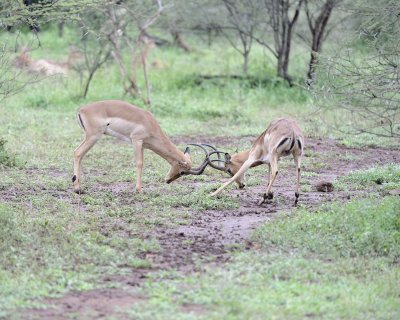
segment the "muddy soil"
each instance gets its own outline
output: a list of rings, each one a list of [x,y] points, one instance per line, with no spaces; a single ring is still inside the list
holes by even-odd
[[[43,301],[49,308],[24,311],[22,317],[28,319],[96,319],[112,317],[124,319],[122,311],[146,298],[137,294],[134,289],[140,287],[149,275],[164,270],[178,270],[184,272],[191,272],[201,270],[205,264],[221,264],[229,259],[229,251],[233,249],[251,250],[252,244],[249,237],[254,228],[276,217],[276,212],[284,210],[297,210],[293,207],[294,199],[294,170],[289,163],[279,175],[274,186],[275,199],[271,204],[258,205],[266,186],[262,185],[246,187],[242,190],[230,189],[231,196],[239,198],[240,208],[233,210],[192,212],[191,224],[174,228],[157,227],[153,235],[158,241],[162,249],[159,253],[146,255],[146,259],[151,260],[154,267],[150,270],[134,270],[130,276],[105,277],[104,282],[112,281],[120,283],[120,288],[94,290],[85,292],[74,292],[58,299],[50,299]],[[370,167],[374,165],[400,161],[400,152],[380,148],[370,149],[355,149],[343,147],[332,140],[307,139],[306,144],[306,152],[305,157],[310,159],[304,167],[304,172],[313,172],[318,176],[306,175],[302,178],[302,182],[311,186],[309,191],[300,193],[300,206],[311,208],[322,203],[337,200],[345,201],[357,195],[361,191],[348,191],[318,192],[314,185],[321,180],[332,181],[339,176],[346,175],[351,171]],[[232,138],[208,138],[207,141],[220,147],[229,146],[232,142]],[[188,137],[175,137],[174,142],[190,141]],[[255,137],[243,137],[244,141],[252,141]],[[220,183],[228,178],[221,175]],[[318,159],[311,165],[310,163],[314,158]]]

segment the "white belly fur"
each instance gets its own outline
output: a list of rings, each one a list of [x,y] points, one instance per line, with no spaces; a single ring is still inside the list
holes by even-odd
[[[106,128],[104,133],[106,134],[127,142],[132,142],[132,139],[138,138],[138,139],[142,138],[145,133],[145,129],[143,125],[130,122],[124,120],[119,118],[111,118],[107,120],[109,124]]]
[[[126,142],[131,142],[131,139],[127,136],[118,132],[114,131],[108,127],[107,126],[105,133],[107,135],[115,137]]]

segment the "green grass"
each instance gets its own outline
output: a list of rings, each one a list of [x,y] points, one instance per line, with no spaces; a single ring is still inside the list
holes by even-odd
[[[143,240],[132,235],[128,238],[125,233],[130,231],[129,224],[123,229],[117,224],[117,220],[99,212],[94,215],[78,210],[76,205],[68,204],[58,198],[51,195],[25,195],[19,201],[21,205],[0,205],[0,274],[2,291],[0,289],[0,309],[5,310],[29,306],[38,298],[42,296],[55,296],[72,289],[85,290],[101,285],[99,281],[104,273],[124,272],[124,268],[119,266],[129,265],[133,268],[138,267],[146,267],[146,263],[138,263],[137,255],[143,252],[154,252],[158,250],[158,244],[149,240]]]
[[[343,190],[347,188],[347,185],[351,185],[351,189],[363,190],[369,187],[380,187],[385,190],[400,189],[400,165],[395,163],[390,163],[385,165],[374,166],[368,169],[364,170],[359,170],[351,172],[347,175],[338,179],[335,183],[335,185],[339,190]]]
[[[259,249],[248,253],[238,253],[230,263],[218,268],[209,267],[205,273],[194,274],[189,276],[169,274],[163,279],[156,278],[148,282],[145,292],[150,300],[132,309],[131,316],[135,319],[301,319],[307,318],[340,319],[393,319],[399,316],[400,292],[398,281],[400,274],[399,262],[400,254],[400,198],[390,197],[382,200],[372,199],[355,201],[346,205],[338,204],[323,207],[315,212],[299,211],[291,215],[282,215],[280,219],[269,223],[258,229],[254,235],[253,240]]]
[[[264,246],[273,248],[277,246],[280,250],[286,249],[324,256],[328,255],[333,258],[366,256],[371,257],[388,257],[394,262],[400,262],[400,199],[389,197],[377,202],[376,198],[353,201],[345,205],[339,204],[328,206],[323,206],[315,212],[309,212],[304,209],[297,211],[294,217],[288,217],[271,224],[267,224],[256,233],[255,240],[261,242]],[[292,234],[296,236],[288,237],[288,234]]]
[[[370,134],[356,135],[351,134],[347,135],[339,133],[338,132],[335,136],[343,145],[348,147],[363,148],[379,148],[381,147],[386,148],[399,149],[399,142],[398,138],[382,137]]]

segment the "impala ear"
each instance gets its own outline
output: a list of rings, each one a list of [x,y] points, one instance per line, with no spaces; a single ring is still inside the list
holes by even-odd
[[[230,164],[231,162],[231,155],[229,153],[225,153],[225,162],[226,164]]]
[[[186,147],[184,152],[185,156],[186,154],[190,154],[190,148],[188,147]]]

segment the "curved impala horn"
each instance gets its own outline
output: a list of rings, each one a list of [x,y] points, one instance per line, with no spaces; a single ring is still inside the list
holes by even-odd
[[[225,158],[226,158],[227,153],[219,150],[214,146],[209,144],[203,144],[201,145],[206,146],[214,150],[210,153],[208,153],[209,159],[209,163],[208,163],[212,168],[225,172],[227,172],[225,166],[220,166],[213,163],[214,162],[221,162],[225,164],[227,162],[223,160],[222,161],[220,154],[224,154]],[[218,158],[219,159],[212,159],[210,158],[213,154],[217,154]],[[228,173],[230,174],[229,171]]]
[[[213,163],[214,162],[220,162],[225,163],[225,161],[220,159],[213,159],[211,160],[210,158],[209,164],[212,168],[222,171],[226,172],[225,166],[220,166]]]
[[[194,175],[198,175],[202,174],[209,163],[209,155],[208,151],[200,144],[191,143],[187,144],[190,145],[201,148],[204,152],[205,152],[206,156],[202,164],[198,167],[194,169],[192,169],[184,173],[183,174],[183,175],[187,175],[191,174]]]
[[[210,148],[214,150],[213,151],[210,155],[209,153],[209,156],[213,154],[217,153],[218,157],[218,159],[222,159],[220,157],[220,153],[225,153],[221,151],[220,151],[214,146],[209,144],[205,144],[203,143],[202,145]]]
[[[198,175],[202,174],[207,166],[208,165],[209,165],[213,168],[221,171],[226,172],[225,166],[220,166],[213,163],[216,162],[221,162],[225,163],[225,161],[221,159],[221,154],[226,154],[225,152],[218,150],[215,146],[208,144],[203,144],[189,143],[188,145],[194,146],[202,149],[206,155],[206,157],[203,162],[200,166],[196,168],[183,173],[183,175],[187,175],[191,174],[194,175]],[[219,159],[211,159],[210,157],[215,154],[216,154],[218,158]],[[208,150],[204,147],[208,147],[213,150],[212,152],[208,152]]]

